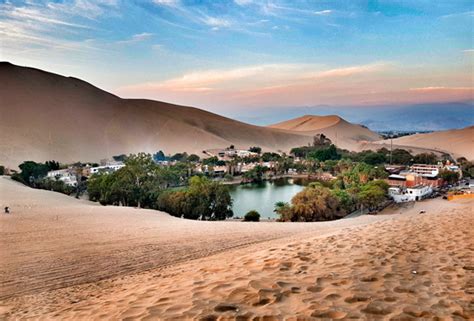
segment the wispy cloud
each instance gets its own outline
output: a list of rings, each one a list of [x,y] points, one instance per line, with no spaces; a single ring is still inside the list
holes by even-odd
[[[244,6],[252,3],[254,1],[252,0],[234,0],[234,1],[237,5]]]
[[[203,20],[204,23],[209,26],[218,28],[227,27],[231,26],[231,22],[228,20],[221,18],[211,17],[207,16],[209,17],[205,17]]]
[[[153,4],[154,3],[158,5],[161,5],[175,7],[179,5],[180,3],[180,1],[178,0],[153,0]]]
[[[48,2],[46,7],[50,9],[53,12],[62,14],[66,14],[72,16],[79,16],[84,17],[90,19],[95,19],[107,13],[111,13],[112,9],[117,9],[118,5],[118,0],[74,0],[76,1],[62,3]]]
[[[459,17],[474,17],[474,11],[466,11],[464,12],[454,13],[441,16],[442,19],[461,18]]]
[[[141,42],[151,38],[153,35],[152,33],[144,32],[142,33],[133,35],[128,39],[117,41],[118,44],[131,44]]]
[[[470,92],[474,94],[474,87],[455,87],[435,86],[429,86],[427,87],[426,87],[409,88],[410,91],[417,92],[431,93],[436,92]]]
[[[178,102],[191,97],[197,98],[197,94],[226,100],[232,97],[235,103],[244,102],[248,105],[248,100],[252,97],[257,97],[261,100],[268,101],[273,96],[287,95],[291,92],[304,92],[305,100],[311,92],[329,86],[341,86],[338,79],[345,79],[374,74],[385,71],[391,66],[387,63],[376,63],[372,64],[328,69],[321,68],[321,66],[310,64],[266,64],[229,69],[196,71],[174,78],[159,82],[152,82],[122,87],[117,91],[126,95],[138,96],[143,95],[148,97],[152,94],[155,98],[168,97],[175,101],[179,95]]]
[[[314,14],[317,15],[329,15],[334,12],[331,10],[323,10],[321,11],[315,11]]]
[[[48,14],[42,10],[35,8],[18,7],[14,7],[7,5],[2,5],[0,8],[0,15],[4,18],[8,19],[11,21],[18,21],[23,22],[27,21],[52,25],[66,26],[70,27],[83,28],[90,28],[84,25],[68,22],[55,17],[54,15]]]

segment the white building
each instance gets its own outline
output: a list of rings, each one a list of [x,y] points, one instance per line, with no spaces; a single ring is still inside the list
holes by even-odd
[[[258,154],[257,153],[246,150],[236,149],[228,149],[224,150],[221,150],[217,152],[217,156],[220,158],[231,157],[235,157],[237,156],[242,158],[258,156]]]
[[[94,174],[101,172],[114,172],[120,169],[121,168],[125,167],[125,165],[121,163],[119,164],[114,164],[106,165],[95,167],[91,167],[90,170],[89,169],[91,175]]]
[[[61,170],[56,170],[50,171],[47,173],[47,177],[54,180],[55,179],[63,181],[66,185],[71,186],[77,186],[77,179],[76,175],[72,170],[68,169],[59,169]]]
[[[442,166],[441,165],[421,164],[415,164],[410,167],[410,171],[414,173],[418,174],[424,177],[429,177],[433,178],[438,176],[439,173]]]
[[[409,188],[403,189],[396,187],[390,187],[388,192],[390,197],[397,203],[414,201],[418,201],[423,199],[430,195],[433,191],[432,186],[416,186]]]

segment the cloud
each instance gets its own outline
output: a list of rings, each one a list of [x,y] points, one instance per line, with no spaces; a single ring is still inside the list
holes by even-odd
[[[252,3],[254,1],[252,0],[234,0],[235,3],[240,6],[244,6]]]
[[[409,88],[410,91],[424,93],[445,92],[469,92],[474,93],[474,87],[454,87],[434,86],[428,86],[430,87],[425,87]]]
[[[206,70],[191,72],[178,77],[158,82],[143,83],[119,88],[119,92],[127,96],[131,95],[135,97],[144,96],[151,97],[184,103],[188,103],[187,99],[199,100],[199,96],[204,95],[215,101],[225,100],[226,101],[232,97],[234,103],[249,104],[249,100],[256,99],[252,104],[258,101],[264,105],[273,96],[287,96],[284,100],[298,99],[293,93],[303,92],[302,97],[308,98],[311,93],[332,86],[341,87],[342,82],[350,82],[353,77],[375,74],[388,69],[389,64],[380,63],[328,69],[322,69],[319,65],[309,64],[268,64],[216,70]]]
[[[317,11],[313,13],[316,15],[329,15],[334,11],[330,10],[321,10],[323,11]]]
[[[473,88],[468,86],[449,86],[450,80],[461,81],[456,72],[445,74],[435,81],[444,82],[443,86],[421,86],[422,82],[433,81],[433,69],[417,70],[414,78],[412,68],[390,62],[374,62],[366,64],[336,67],[330,68],[315,64],[265,64],[223,69],[202,70],[185,73],[181,76],[155,82],[141,83],[122,87],[117,90],[117,94],[128,97],[146,97],[186,105],[214,108],[233,107],[237,108],[267,106],[275,107],[294,106],[309,106],[321,104],[334,105],[373,105],[407,103],[424,103],[473,100]]]
[[[203,21],[204,23],[209,26],[218,28],[227,27],[231,26],[231,22],[227,20],[222,18],[211,17],[207,17],[203,19]]]
[[[10,3],[0,4],[0,35],[2,39],[2,50],[8,55],[29,57],[33,53],[46,53],[48,58],[53,52],[59,54],[70,52],[85,54],[103,50],[99,44],[91,41],[90,33],[95,31],[93,27],[83,24],[84,17],[95,17],[99,12],[92,8],[99,7],[102,11],[103,6],[116,6],[116,0],[101,0],[93,2],[82,0],[61,4],[56,3],[38,4],[28,2],[23,5],[17,6]],[[78,17],[83,20],[78,23]]]
[[[464,17],[474,17],[474,11],[466,11],[464,12],[449,14],[441,16],[442,19],[461,18]]]
[[[119,44],[131,44],[141,42],[146,40],[152,37],[153,35],[152,33],[144,32],[143,33],[132,35],[129,39],[118,41],[116,42]]]
[[[88,0],[75,0],[75,1],[63,3],[59,3],[49,2],[46,7],[50,9],[56,13],[67,14],[71,16],[79,16],[84,17],[90,19],[95,19],[107,13],[110,13],[112,8],[118,8],[118,0],[96,0],[92,1]]]
[[[154,3],[158,5],[161,5],[175,7],[179,5],[180,3],[180,1],[178,0],[153,0],[153,4]]]
[[[4,6],[0,6],[1,14],[2,16],[11,20],[23,22],[27,21],[41,23],[46,24],[63,26],[79,28],[89,28],[89,27],[79,24],[68,22],[47,14],[41,10],[36,8],[16,7]]]

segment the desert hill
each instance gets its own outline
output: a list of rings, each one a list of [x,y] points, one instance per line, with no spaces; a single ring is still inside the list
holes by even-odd
[[[300,133],[294,133],[287,131],[250,125],[195,108],[179,106],[157,101],[137,99],[122,99],[75,78],[61,76],[35,69],[16,66],[2,61],[0,65],[0,112],[0,164],[14,167],[25,160],[45,161],[52,158],[62,162],[85,161],[94,161],[124,153],[148,152],[153,153],[161,149],[168,153],[185,152],[192,153],[200,153],[205,149],[226,147],[232,144],[241,148],[259,146],[269,151],[286,150],[312,142],[312,138]]]
[[[320,133],[324,134],[331,139],[334,144],[341,148],[351,150],[358,150],[359,143],[376,141],[382,138],[376,133],[363,126],[350,123],[338,116],[334,115],[324,116],[306,115],[297,118],[275,124],[268,126],[270,128],[274,128],[299,132],[311,136]]]
[[[463,156],[470,160],[474,160],[474,126],[470,126],[462,129],[459,129],[435,132],[423,134],[419,134],[401,137],[393,140],[393,143],[399,145],[404,145],[422,148],[427,148],[442,151],[446,151],[452,154],[456,158]]]

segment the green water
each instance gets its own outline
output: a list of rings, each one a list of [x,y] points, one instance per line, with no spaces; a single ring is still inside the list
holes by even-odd
[[[255,210],[259,212],[262,219],[273,218],[277,218],[276,214],[273,212],[275,203],[281,201],[286,202],[290,202],[292,197],[304,188],[309,182],[309,180],[293,178],[285,178],[272,181],[268,181],[256,184],[257,183],[230,186],[230,193],[233,199],[233,206],[234,216],[243,217],[249,210]]]

